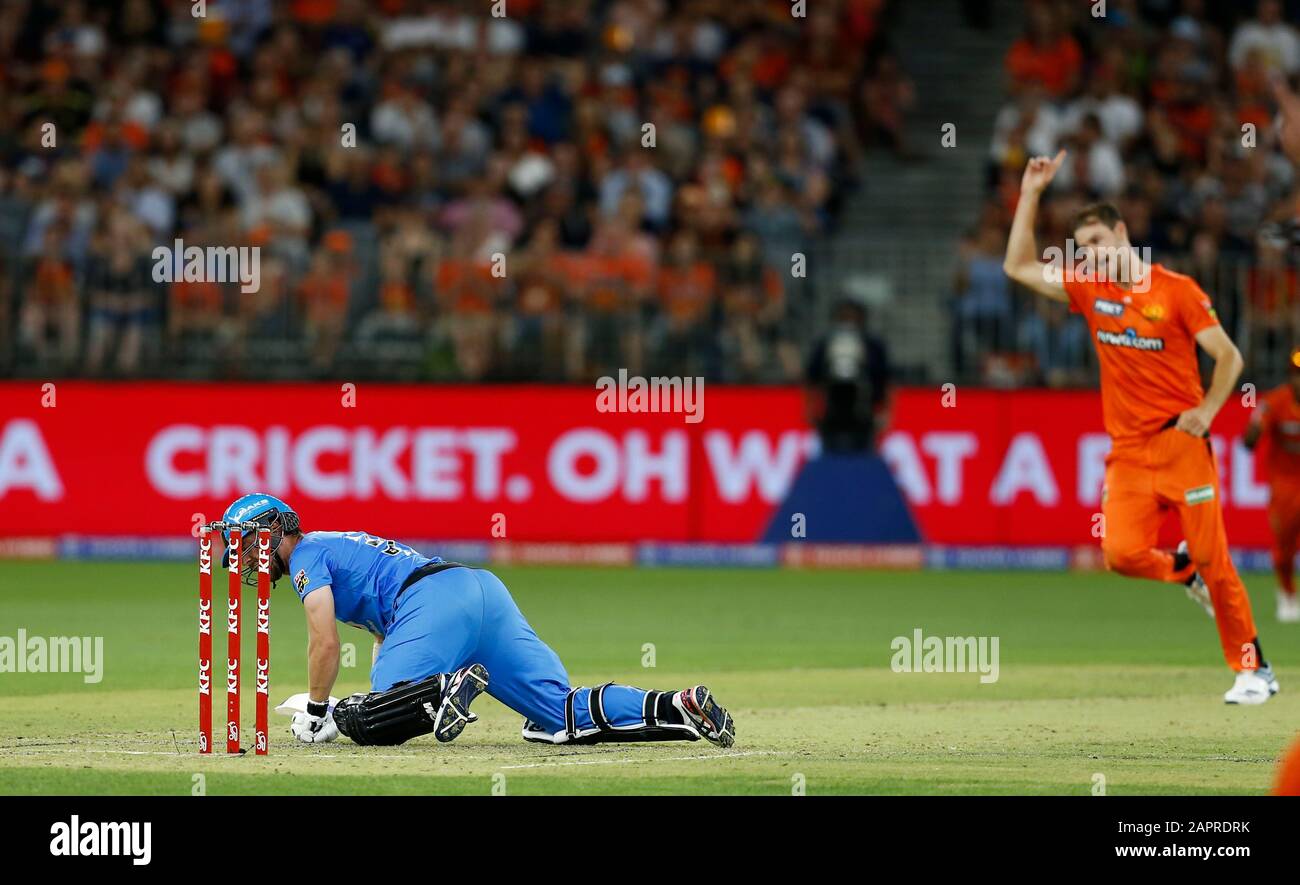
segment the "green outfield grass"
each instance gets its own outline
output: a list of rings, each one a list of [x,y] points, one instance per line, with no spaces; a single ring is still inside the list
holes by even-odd
[[[274,716],[270,757],[196,754],[196,569],[182,565],[0,562],[0,634],[103,636],[104,679],[88,685],[79,674],[0,673],[0,794],[189,794],[200,780],[208,794],[292,793],[545,794],[788,794],[800,783],[808,794],[1089,794],[1101,774],[1108,794],[1265,793],[1277,758],[1300,724],[1300,627],[1276,625],[1269,577],[1249,577],[1264,646],[1282,681],[1283,693],[1261,708],[1228,708],[1220,700],[1230,681],[1211,621],[1176,588],[1100,575],[972,572],[930,573],[511,568],[499,572],[538,631],[561,655],[576,683],[622,682],[661,689],[705,681],[736,717],[737,744],[726,752],[702,742],[562,748],[522,743],[519,717],[487,697],[475,704],[481,719],[449,746],[427,737],[398,748],[358,748],[344,740],[320,747],[295,744],[282,717]],[[975,674],[894,673],[890,640],[919,628],[927,635],[997,636],[1000,644],[1000,679],[983,686]],[[272,703],[305,689],[305,634],[300,602],[283,583],[272,604]],[[343,669],[337,695],[368,688],[369,638],[343,627],[343,642],[355,644],[356,666]],[[244,739],[251,740],[253,700],[250,635],[245,646]],[[214,714],[219,749],[224,718],[224,671],[216,667]],[[654,644],[655,668],[642,667],[646,643]],[[216,656],[224,649],[223,619],[217,616]],[[224,576],[213,587],[221,614]]]

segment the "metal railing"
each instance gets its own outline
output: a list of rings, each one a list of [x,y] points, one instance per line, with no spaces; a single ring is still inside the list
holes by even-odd
[[[951,346],[958,379],[967,383],[1012,386],[1043,384],[1054,386],[1093,386],[1096,382],[1095,355],[1082,318],[1066,314],[1060,306],[1041,303],[1036,296],[1016,290],[1007,312],[963,319],[959,314],[956,295],[952,298],[951,333],[946,345]],[[1251,255],[1227,255],[1204,264],[1184,255],[1159,258],[1167,268],[1192,276],[1211,298],[1221,323],[1242,352],[1245,362],[1244,379],[1263,385],[1278,383],[1286,374],[1290,351],[1300,342],[1300,256],[1261,260]],[[1202,368],[1208,370],[1208,361],[1202,353]]]

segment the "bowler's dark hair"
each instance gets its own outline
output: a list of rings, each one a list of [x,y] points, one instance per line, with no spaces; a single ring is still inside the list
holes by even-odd
[[[1075,213],[1072,221],[1071,232],[1077,231],[1082,226],[1093,223],[1101,223],[1113,231],[1123,220],[1122,215],[1116,206],[1109,202],[1099,202],[1085,206]]]

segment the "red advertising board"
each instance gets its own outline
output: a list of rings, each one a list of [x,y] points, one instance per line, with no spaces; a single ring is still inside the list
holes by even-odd
[[[229,501],[248,491],[266,491],[291,501],[307,527],[358,529],[402,537],[489,539],[496,525],[512,540],[755,540],[794,476],[813,438],[801,421],[802,399],[796,389],[707,389],[701,415],[598,412],[595,389],[564,387],[451,387],[372,385],[105,384],[59,383],[50,408],[39,383],[0,386],[0,535],[188,533],[199,519],[216,519]]]
[[[307,528],[359,529],[401,537],[492,540],[494,528],[517,541],[756,541],[814,445],[798,388],[709,387],[699,422],[682,413],[601,412],[592,387],[360,385],[354,392],[338,385],[122,384],[10,382],[0,385],[0,536],[189,534],[198,520],[216,518],[229,500],[249,490],[277,493],[297,507]],[[912,388],[898,392],[881,449],[928,542],[959,544],[1091,544],[1107,445],[1095,392],[955,390]],[[1214,444],[1220,453],[1228,527],[1235,545],[1267,546],[1266,487],[1240,440],[1249,409],[1233,401],[1215,423]]]

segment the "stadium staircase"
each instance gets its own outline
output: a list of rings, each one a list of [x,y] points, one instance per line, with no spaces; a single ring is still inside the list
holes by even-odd
[[[976,219],[984,196],[985,164],[995,116],[1006,100],[1003,57],[1023,26],[1022,0],[993,0],[992,27],[984,31],[965,26],[957,0],[911,0],[900,5],[899,20],[891,41],[905,71],[915,83],[916,100],[906,128],[911,148],[922,156],[905,162],[882,149],[871,150],[864,162],[861,187],[845,207],[844,223],[829,245],[834,269],[832,279],[872,303],[872,328],[885,339],[900,380],[942,382],[950,377],[949,319],[951,291],[959,240]],[[956,125],[956,146],[944,149],[940,142],[942,125]],[[823,286],[820,293],[823,305],[844,292]]]

